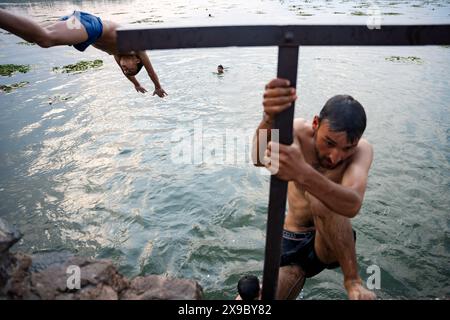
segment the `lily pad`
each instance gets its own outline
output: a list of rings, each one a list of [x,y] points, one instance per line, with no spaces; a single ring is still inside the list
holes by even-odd
[[[0,85],[0,90],[4,92],[8,93],[18,88],[24,87],[26,85],[30,83],[28,81],[24,81],[22,82],[16,83],[9,85]]]
[[[314,14],[307,13],[305,12],[300,12],[302,11],[298,12],[297,11],[296,15],[301,16],[313,16]]]
[[[89,70],[87,69],[92,69],[101,67],[103,65],[103,61],[98,59],[97,60],[91,61],[80,61],[75,64],[71,64],[61,67],[55,67],[54,66],[53,71],[59,71],[63,73],[68,73],[83,72]]]
[[[17,43],[18,45],[22,45],[31,46],[36,45],[36,44],[32,42],[22,41]]]
[[[72,98],[71,96],[67,96],[55,95],[56,96],[49,97],[49,105],[55,104],[55,103],[67,101],[71,99]]]
[[[133,24],[150,23],[150,24],[153,23],[163,23],[164,21],[159,19],[153,18],[144,18],[146,19],[138,20],[130,23]]]
[[[6,64],[4,65],[0,65],[0,75],[3,76],[11,76],[14,72],[26,73],[30,70],[30,66],[28,65],[20,65],[10,64]]]
[[[404,57],[398,56],[389,56],[391,57],[386,57],[385,60],[393,62],[397,62],[410,63],[410,62],[415,63],[422,63],[423,61],[421,58],[413,56]]]
[[[359,16],[366,16],[368,15],[364,12],[360,11],[355,11],[350,13],[352,14],[350,15]]]

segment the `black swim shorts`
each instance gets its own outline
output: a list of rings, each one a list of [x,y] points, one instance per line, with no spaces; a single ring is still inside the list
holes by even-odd
[[[315,235],[315,231],[301,232],[294,232],[283,230],[282,249],[281,262],[280,266],[283,266],[295,264],[300,266],[305,273],[307,278],[313,277],[325,269],[334,269],[340,266],[338,262],[335,262],[330,264],[326,264],[320,261],[314,249]],[[356,239],[356,232],[353,230],[355,241]]]

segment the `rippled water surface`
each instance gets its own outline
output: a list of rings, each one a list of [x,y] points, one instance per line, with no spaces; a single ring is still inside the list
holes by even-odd
[[[0,31],[0,63],[30,64],[31,72],[0,78],[0,85],[29,81],[26,86],[0,95],[0,216],[16,225],[25,235],[16,248],[28,252],[68,250],[87,256],[112,259],[126,275],[160,274],[198,279],[209,299],[230,299],[234,297],[237,280],[245,273],[262,274],[269,179],[248,163],[246,148],[238,150],[234,158],[222,162],[216,154],[189,164],[173,160],[180,145],[179,132],[193,133],[199,128],[203,131],[203,147],[222,142],[228,129],[241,133],[251,132],[259,122],[262,110],[261,101],[264,84],[276,75],[277,48],[233,48],[155,51],[148,52],[168,97],[161,99],[151,96],[153,85],[143,72],[137,77],[150,92],[145,95],[138,94],[108,55],[90,47],[84,54],[68,46],[46,49],[20,44],[21,39]],[[381,289],[376,292],[383,299],[449,298],[450,206],[449,162],[450,48],[442,46],[423,47],[307,47],[300,50],[297,116],[312,119],[330,96],[341,93],[352,95],[364,105],[369,119],[365,137],[374,145],[375,157],[363,208],[353,223],[358,235],[357,252],[361,278],[367,279],[366,267],[375,264],[381,268]],[[309,23],[366,23],[368,3],[380,8],[382,23],[450,23],[450,1],[379,1],[375,2],[234,0],[198,1],[1,1],[0,5],[43,22],[54,20],[77,9],[99,14],[103,18],[137,26],[176,23],[191,25]],[[341,270],[325,272],[305,283],[303,299],[324,299],[345,298]],[[103,59],[103,67],[78,74],[56,73],[51,68],[81,61]],[[227,69],[223,76],[214,75],[217,64],[223,64]],[[391,61],[392,56],[420,58],[411,60]]]

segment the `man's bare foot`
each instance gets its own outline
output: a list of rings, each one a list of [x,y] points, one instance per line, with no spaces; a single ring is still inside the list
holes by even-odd
[[[349,281],[345,283],[345,287],[347,291],[348,296],[350,300],[375,300],[377,295],[373,292],[364,288],[360,281]]]

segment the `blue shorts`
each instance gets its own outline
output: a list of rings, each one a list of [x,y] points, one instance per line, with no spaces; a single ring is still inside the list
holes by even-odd
[[[303,270],[307,278],[313,277],[325,269],[332,269],[340,267],[338,261],[330,264],[326,264],[320,261],[314,249],[315,235],[315,231],[301,232],[294,232],[283,230],[281,262],[279,266],[283,266],[295,264],[300,266]],[[356,241],[356,233],[353,229],[354,238]]]
[[[74,11],[71,15],[65,16],[60,19],[60,21],[67,21],[70,17],[75,16],[84,27],[88,35],[88,39],[81,43],[73,45],[76,49],[82,52],[86,50],[86,48],[97,41],[101,37],[103,30],[103,26],[102,22],[100,18],[85,12],[78,11]]]

